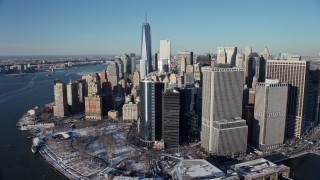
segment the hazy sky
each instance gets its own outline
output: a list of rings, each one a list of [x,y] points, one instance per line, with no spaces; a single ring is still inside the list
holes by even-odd
[[[145,9],[147,9],[148,17],[152,32],[152,53],[159,51],[159,39],[171,39],[172,55],[181,50],[193,51],[197,54],[216,52],[217,46],[236,46],[244,51],[245,46],[252,46],[254,51],[261,52],[266,45],[272,54],[283,52],[295,54],[314,56],[320,54],[320,0],[180,0],[74,0],[0,0],[0,55],[59,55],[82,54],[120,54],[134,52],[140,55],[141,27],[145,17]]]

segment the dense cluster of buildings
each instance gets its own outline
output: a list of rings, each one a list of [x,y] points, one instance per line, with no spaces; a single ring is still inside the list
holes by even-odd
[[[77,113],[84,110],[86,119],[100,120],[107,117],[128,122],[137,121],[138,125],[139,140],[145,145],[152,145],[156,142],[163,142],[165,148],[176,148],[183,144],[200,141],[203,148],[210,153],[221,156],[227,156],[238,157],[246,154],[247,146],[249,144],[262,151],[270,151],[282,146],[286,138],[300,138],[307,129],[318,124],[320,99],[319,92],[319,70],[310,66],[310,62],[302,60],[300,56],[282,53],[279,58],[275,58],[270,55],[268,48],[264,49],[262,53],[253,52],[251,47],[246,48],[244,53],[236,47],[218,47],[216,57],[209,54],[195,56],[192,51],[180,51],[173,59],[171,55],[171,40],[160,40],[160,51],[153,56],[151,50],[151,31],[149,23],[145,22],[142,27],[141,60],[136,59],[135,54],[125,54],[108,62],[107,67],[102,73],[84,77],[80,80],[65,84],[60,81],[55,81],[54,86],[55,97],[54,116],[64,117],[70,113]],[[244,173],[245,178],[256,176],[257,172]],[[263,168],[266,173],[271,172],[274,168],[272,166]],[[271,165],[264,161],[257,163]],[[243,165],[237,170],[242,171]],[[275,172],[277,177],[280,172]],[[176,176],[184,176],[177,173]],[[288,173],[285,167],[284,172]],[[139,66],[136,62],[140,62]]]

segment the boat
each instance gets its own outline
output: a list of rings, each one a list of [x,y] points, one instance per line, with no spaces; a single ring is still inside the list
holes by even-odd
[[[53,76],[51,74],[47,74],[46,77],[51,76]]]
[[[34,145],[31,147],[31,151],[34,153],[38,152],[38,146],[34,146]]]

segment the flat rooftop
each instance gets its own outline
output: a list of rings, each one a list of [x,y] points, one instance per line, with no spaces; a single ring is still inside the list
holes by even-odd
[[[196,178],[204,177],[209,178],[217,178],[221,177],[225,175],[222,171],[205,160],[203,159],[194,159],[190,160],[182,160],[175,166],[172,174],[176,174],[179,180],[190,180]]]

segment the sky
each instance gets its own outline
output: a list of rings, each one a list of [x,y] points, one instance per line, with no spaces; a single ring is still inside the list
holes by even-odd
[[[211,53],[216,53],[218,46],[235,46],[244,51],[244,47],[251,46],[254,51],[259,53],[267,46],[271,54],[275,55],[280,52],[284,52],[306,56],[317,56],[320,52],[320,0],[191,0],[53,0],[0,0],[0,56],[11,55],[75,55],[88,54],[93,55],[110,54],[119,55],[133,52],[139,55],[141,50],[141,31],[142,25],[145,20],[145,11],[152,31],[152,53],[159,51],[160,39],[170,39],[172,55],[180,51],[192,51],[196,54]]]

